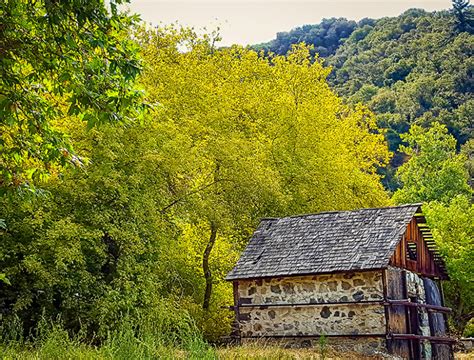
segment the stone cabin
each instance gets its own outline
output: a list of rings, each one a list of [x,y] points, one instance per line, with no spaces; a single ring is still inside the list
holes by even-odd
[[[452,340],[447,336],[446,313],[451,310],[444,306],[440,281],[448,278],[443,262],[436,249],[432,235],[421,210],[421,203],[402,206],[323,213],[277,218],[263,218],[237,263],[226,279],[233,282],[236,323],[234,335],[242,342],[264,339],[290,346],[315,346],[323,334],[328,344],[342,350],[348,349],[367,354],[391,354],[392,358],[415,359],[450,359],[452,355]]]

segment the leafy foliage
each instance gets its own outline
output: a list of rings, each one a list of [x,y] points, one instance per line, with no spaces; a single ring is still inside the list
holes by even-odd
[[[398,203],[412,203],[437,200],[446,203],[457,195],[469,196],[472,192],[467,182],[468,176],[465,166],[466,158],[461,154],[456,154],[456,140],[447,131],[446,127],[435,122],[430,129],[426,130],[416,125],[412,126],[409,133],[402,135],[402,139],[409,145],[400,147],[401,151],[410,156],[410,160],[398,168],[397,174],[402,184],[401,188],[394,193],[393,200]]]
[[[85,124],[73,116],[58,124],[62,131],[69,133],[76,148],[90,159],[88,167],[68,169],[44,185],[51,197],[28,202],[21,198],[2,198],[7,230],[1,233],[0,267],[12,285],[0,284],[0,299],[3,319],[19,316],[26,331],[38,325],[42,311],[47,318],[61,315],[65,328],[73,332],[85,329],[89,337],[101,339],[116,328],[125,314],[135,318],[141,313],[147,314],[164,302],[173,303],[192,316],[208,338],[212,339],[230,330],[231,312],[219,308],[232,300],[232,287],[223,281],[260,217],[314,211],[385,205],[389,200],[380,183],[377,168],[386,164],[389,158],[383,135],[377,129],[373,115],[363,107],[351,108],[344,105],[326,84],[327,70],[317,61],[312,63],[308,47],[299,46],[287,57],[277,56],[268,61],[253,51],[237,47],[219,50],[214,47],[214,37],[200,38],[188,30],[160,29],[140,32],[136,37],[143,48],[143,56],[148,65],[140,80],[148,95],[148,101],[157,104],[144,121],[125,127],[109,124],[88,130]],[[212,284],[208,308],[202,309],[207,285]],[[203,267],[204,256],[208,256],[209,274]],[[211,243],[212,227],[217,235]]]
[[[268,54],[262,58],[256,51],[236,46],[218,50],[216,34],[200,37],[187,28],[141,29],[131,35],[135,19],[119,13],[116,0],[108,11],[102,1],[42,1],[10,0],[0,6],[5,25],[0,28],[1,69],[0,92],[1,132],[1,189],[30,188],[50,174],[57,175],[42,183],[46,195],[27,200],[12,193],[0,198],[0,315],[15,336],[31,334],[42,341],[37,354],[72,345],[71,334],[85,341],[101,342],[105,357],[122,354],[124,358],[151,356],[177,345],[191,358],[216,357],[195,329],[212,340],[229,331],[231,314],[220,307],[232,302],[232,288],[223,280],[261,217],[388,205],[390,200],[381,183],[380,173],[391,159],[385,137],[394,151],[404,141],[396,160],[399,188],[392,197],[395,202],[427,202],[426,213],[453,280],[447,298],[456,309],[455,324],[461,329],[472,316],[473,291],[469,276],[473,271],[462,263],[472,263],[472,192],[468,182],[472,169],[471,34],[456,30],[454,15],[444,12],[432,14],[413,9],[399,17],[353,22],[338,18],[280,35],[276,42],[257,46]],[[62,325],[41,338],[45,319],[59,318]],[[146,91],[146,100],[155,106],[145,114],[139,85]],[[63,167],[66,163],[83,164],[72,148],[88,159],[87,166]],[[316,52],[320,52],[335,67],[332,75]],[[330,89],[328,80],[347,101],[342,100]],[[315,46],[290,43],[303,40]],[[141,57],[147,65],[141,73]]]
[[[387,176],[383,184],[390,190],[396,190],[397,184],[393,181],[396,168],[404,162],[404,155],[396,151],[403,140],[399,137],[415,124],[426,128],[435,121],[446,125],[460,146],[472,138],[474,111],[472,99],[472,55],[474,43],[472,34],[466,31],[458,31],[456,16],[447,11],[429,13],[422,10],[412,9],[397,17],[384,18],[377,20],[362,20],[358,23],[348,22],[344,19],[323,20],[319,25],[306,25],[286,33],[280,33],[271,43],[256,45],[256,48],[283,54],[293,45],[302,41],[312,44],[333,70],[329,77],[330,85],[349,103],[364,103],[376,114],[378,126],[387,130],[386,135],[390,148],[395,154],[390,167],[383,173]],[[329,36],[331,45],[327,45],[325,36]],[[344,31],[338,31],[340,25]]]
[[[411,10],[398,17],[380,19],[361,40],[352,35],[329,61],[334,67],[334,77],[332,81],[339,93],[350,98],[354,102],[362,101],[376,112],[378,121],[381,126],[389,129],[391,149],[396,150],[398,146],[397,134],[405,132],[413,124],[428,126],[435,121],[445,124],[461,144],[473,135],[471,98],[472,86],[470,73],[471,65],[471,55],[474,43],[473,37],[467,33],[453,33],[453,16],[446,12],[429,13],[419,10]]]
[[[473,192],[468,183],[468,173],[465,167],[465,156],[456,153],[456,141],[447,131],[446,127],[435,122],[431,129],[425,130],[418,126],[413,126],[408,134],[402,137],[409,144],[400,149],[411,157],[406,163],[399,168],[397,173],[402,183],[402,187],[394,193],[393,200],[398,203],[413,202],[428,202],[423,208],[430,226],[433,231],[436,243],[446,263],[450,281],[445,285],[447,301],[454,311],[453,318],[457,329],[461,332],[468,322],[474,315],[474,289],[472,281],[474,248],[474,205],[472,201]]]
[[[470,201],[469,197],[458,195],[446,204],[437,201],[429,203],[424,209],[426,212],[428,221],[433,230],[435,240],[446,262],[447,268],[450,275],[450,281],[445,284],[447,300],[453,311],[452,317],[456,327],[461,333],[470,319],[474,318],[474,284],[472,280],[472,275],[474,271],[474,204]]]
[[[463,32],[464,31],[468,31],[472,33],[474,30],[474,20],[473,15],[472,6],[470,6],[470,0],[452,0],[453,12],[456,17],[457,26],[459,31]]]
[[[21,186],[32,187],[45,176],[55,172],[56,166],[68,163],[80,164],[80,159],[75,156],[66,135],[54,124],[55,120],[76,114],[91,127],[98,123],[111,122],[126,122],[136,117],[141,101],[141,93],[134,89],[133,83],[141,68],[138,56],[138,47],[130,37],[130,30],[137,18],[122,14],[116,7],[123,1],[111,1],[109,11],[102,0],[86,1],[81,0],[65,1],[51,1],[7,0],[0,3],[0,15],[2,22],[0,29],[0,132],[2,136],[0,142],[0,190],[4,192]]]
[[[284,55],[289,52],[294,44],[298,44],[303,42],[308,45],[313,45],[312,53],[316,52],[322,57],[327,57],[333,55],[346,38],[347,38],[358,28],[375,21],[367,19],[362,20],[358,23],[344,18],[332,18],[330,19],[323,19],[321,23],[313,25],[305,25],[294,29],[288,32],[279,32],[274,40],[267,43],[258,44],[253,46],[255,50],[275,53],[280,55]]]

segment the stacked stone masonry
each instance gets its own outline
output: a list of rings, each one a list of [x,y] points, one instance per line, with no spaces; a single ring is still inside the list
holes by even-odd
[[[240,301],[244,306],[239,309],[240,332],[242,337],[318,335],[322,334],[329,335],[385,334],[385,318],[383,304],[365,304],[359,302],[378,300],[383,300],[382,275],[380,271],[368,271],[370,272],[349,273],[250,280],[240,280],[238,284],[238,294]],[[339,304],[315,305],[315,303],[353,302],[353,304]],[[309,305],[285,306],[264,306],[276,304],[281,305],[304,304]],[[245,304],[250,305],[263,305],[254,307],[245,307]]]
[[[320,335],[328,335],[327,342],[329,346],[343,351],[352,350],[368,355],[387,354],[387,346],[385,334],[387,330],[385,308],[383,304],[383,290],[382,271],[357,272],[244,280],[238,280],[237,295],[239,305],[238,314],[238,323],[241,340],[245,343],[258,339],[287,346],[318,346]],[[411,301],[426,304],[426,297],[423,278],[412,272],[390,266],[386,271],[399,277],[405,272],[406,294]],[[430,325],[427,310],[419,309],[419,325],[418,334],[430,336]],[[432,348],[429,342],[421,342],[420,347],[422,359],[433,359]],[[353,335],[374,335],[361,337]]]

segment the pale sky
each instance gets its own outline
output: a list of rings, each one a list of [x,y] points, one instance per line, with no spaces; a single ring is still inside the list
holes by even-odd
[[[220,27],[220,33],[223,39],[221,45],[239,44],[244,45],[260,43],[273,39],[277,32],[290,30],[301,25],[318,23],[322,18],[337,17],[343,17],[354,20],[359,20],[365,17],[374,18],[398,15],[410,8],[421,8],[429,11],[447,9],[451,7],[451,0],[403,0],[399,1],[387,0],[373,1],[363,0],[272,0],[179,0],[131,0],[130,9],[132,13],[138,13],[145,22],[155,25],[172,23],[177,22],[182,25],[189,26],[199,29],[206,27],[209,31]]]

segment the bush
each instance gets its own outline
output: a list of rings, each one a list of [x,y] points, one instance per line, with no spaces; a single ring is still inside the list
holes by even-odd
[[[472,318],[468,323],[464,329],[463,334],[464,337],[474,337],[474,318]]]

